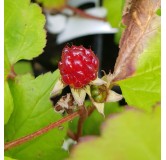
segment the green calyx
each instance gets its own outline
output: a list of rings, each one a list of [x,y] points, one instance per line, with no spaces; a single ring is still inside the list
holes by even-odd
[[[91,96],[95,102],[101,103],[105,102],[108,94],[107,87],[105,85],[95,86],[97,85],[93,85],[90,87],[91,95]]]

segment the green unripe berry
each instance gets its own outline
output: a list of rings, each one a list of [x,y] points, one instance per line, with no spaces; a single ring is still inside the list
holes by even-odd
[[[94,101],[100,103],[102,103],[106,101],[108,93],[107,88],[105,85],[95,86],[96,85],[91,85],[90,89],[91,91],[91,95]]]

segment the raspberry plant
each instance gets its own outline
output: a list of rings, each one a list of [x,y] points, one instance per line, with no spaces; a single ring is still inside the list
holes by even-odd
[[[5,159],[18,159],[22,160],[37,159],[51,160],[70,159],[83,159],[88,160],[93,158],[98,159],[122,159],[126,160],[131,159],[139,160],[156,159],[160,159],[160,34],[160,16],[155,13],[160,7],[160,0],[133,0],[124,2],[121,24],[126,27],[121,29],[123,34],[119,43],[120,51],[114,68],[114,72],[106,73],[100,78],[97,76],[99,61],[91,49],[83,46],[68,45],[63,49],[61,59],[59,62],[59,69],[52,73],[46,73],[35,78],[32,74],[19,74],[14,67],[23,59],[30,60],[40,55],[46,43],[45,19],[40,7],[36,3],[32,3],[28,0],[5,0],[5,21],[4,76],[5,104],[4,108],[5,142]],[[36,0],[42,3],[43,7],[47,9],[55,5],[58,9],[63,8],[70,8],[81,16],[89,18],[101,19],[97,17],[93,17],[77,9],[66,6],[65,1],[61,2],[58,7],[58,1],[53,2],[49,0],[40,1]],[[67,85],[71,88],[71,93],[61,97],[56,103],[52,105],[50,98],[54,97],[61,96],[61,92]],[[77,143],[74,150],[63,146],[69,137]],[[114,21],[109,17],[113,26],[117,26],[121,16],[118,8],[117,12],[118,14]],[[105,0],[103,5],[108,7],[113,6],[116,8],[115,2],[122,4],[122,1],[109,1],[111,5]],[[122,95],[120,95],[113,91],[111,87],[119,85],[122,91]],[[121,108],[117,102],[122,99],[123,96],[128,105]],[[114,16],[111,9],[109,15]],[[87,94],[89,100],[84,100]],[[104,123],[101,128],[99,127]]]

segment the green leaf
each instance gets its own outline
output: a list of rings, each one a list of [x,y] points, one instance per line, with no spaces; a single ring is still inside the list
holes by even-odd
[[[128,110],[122,113],[115,115],[111,116],[102,127],[102,133],[100,137],[86,139],[76,146],[75,147],[69,159],[74,160],[87,160],[91,159],[100,160],[102,159],[107,160],[159,160],[160,158],[160,130],[160,107],[157,107],[155,113],[151,114],[146,114],[142,112],[135,110]]]
[[[107,9],[108,13],[107,16],[108,20],[112,26],[113,27],[119,27],[121,21],[122,15],[122,7],[123,3],[122,0],[115,0],[117,1],[113,0],[104,0],[103,2],[103,6]]]
[[[115,34],[114,41],[116,44],[120,44],[119,43],[123,30],[124,29],[120,28],[119,29],[118,33]]]
[[[9,63],[8,55],[7,55],[5,50],[4,59],[4,79],[6,80],[7,77],[10,72],[11,68],[10,61]]]
[[[52,74],[53,73],[48,73],[40,76],[35,79],[29,74],[28,75],[18,76],[15,80],[15,82],[11,80],[10,83],[10,87],[14,102],[14,110],[12,115],[10,119],[5,127],[5,141],[8,142],[29,134],[34,132],[60,119],[62,115],[55,113],[50,100],[49,99],[51,90],[52,90],[55,83],[59,77],[59,72],[58,70]],[[5,155],[15,158],[23,160],[38,159],[48,159],[46,160],[58,159],[58,160],[63,158],[68,154],[61,149],[66,132],[67,126],[63,124],[63,131],[56,128],[43,135],[28,142],[24,144],[14,148],[6,152]]]
[[[118,28],[119,32],[118,30],[118,33],[115,34],[115,40],[114,38],[115,43],[117,43],[118,45],[122,32],[122,28],[121,30],[120,25],[122,17],[122,11],[123,3],[125,3],[121,0],[104,0],[103,2],[103,6],[106,8],[108,13],[107,14],[107,19],[109,23],[110,23],[112,27],[117,28]]]
[[[42,53],[44,47],[46,42],[46,33],[43,28],[44,28],[45,20],[44,16],[41,12],[41,8],[36,4],[30,3],[30,0],[5,0],[5,22],[4,26],[5,30],[5,49],[7,53],[10,63],[13,64],[22,59],[26,59],[30,60],[35,57]]]
[[[6,157],[5,155],[4,160],[17,160],[9,157],[8,157]]]
[[[83,125],[83,131],[82,135],[99,135],[100,133],[100,127],[102,123],[103,121],[104,123],[105,117],[104,119],[103,115],[99,114],[97,110],[94,110],[92,114],[86,119]],[[112,103],[105,103],[104,112],[106,118],[109,114],[118,113],[116,112],[121,112],[123,109],[123,107],[120,107],[119,104],[114,102],[115,103],[110,102]],[[74,130],[75,134],[77,132],[77,128],[78,120],[80,118],[76,118],[70,122],[69,125],[69,126],[73,132]],[[91,106],[91,103],[89,104],[88,105],[89,101],[86,101],[86,105],[89,106]]]
[[[5,92],[4,97],[4,124],[8,124],[7,123],[10,117],[13,110],[14,105],[13,104],[13,100],[10,90],[7,80],[6,82],[5,80],[4,85],[4,94]]]
[[[44,7],[48,8],[52,8],[56,7],[57,8],[65,4],[65,0],[36,0],[37,2],[42,3]]]
[[[159,31],[149,42],[148,46],[144,51],[141,56],[140,56],[135,74],[128,78],[117,82],[120,86],[122,90],[122,93],[128,105],[143,109],[147,111],[151,111],[153,105],[160,101],[161,97],[160,93],[161,85],[160,80],[161,82],[160,70],[161,66],[160,58],[161,60],[161,34]]]
[[[121,26],[122,12],[124,4],[124,0],[104,0],[103,3],[104,7],[106,8],[108,13],[107,14],[107,19],[109,23],[110,23],[112,27],[118,28],[118,32],[115,35],[114,40],[116,44],[120,44],[119,43],[123,29],[122,27],[121,29]]]
[[[33,71],[32,66],[30,62],[22,61],[17,62],[14,66],[14,70],[16,74],[24,74],[29,73],[33,74]]]
[[[159,8],[156,12],[157,15],[161,16],[161,8]]]

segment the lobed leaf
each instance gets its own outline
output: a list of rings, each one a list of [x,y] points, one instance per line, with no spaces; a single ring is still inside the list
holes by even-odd
[[[5,50],[10,62],[10,64],[15,64],[18,60],[22,59],[26,59],[30,60],[35,57],[42,53],[44,47],[46,42],[46,33],[43,28],[45,23],[45,20],[44,15],[42,15],[40,7],[36,4],[30,3],[30,0],[5,0],[5,21],[4,25],[5,31],[5,37],[4,41],[5,45]]]
[[[9,86],[7,81],[5,81],[4,84],[4,93],[5,91],[4,98],[4,124],[8,124],[7,123],[12,113],[14,105],[13,102],[13,98],[11,94]]]
[[[8,59],[8,55],[6,53],[4,54],[4,80],[6,80],[8,75],[10,73],[10,70],[11,70],[11,65],[10,65],[9,59]],[[5,51],[6,52],[6,51]]]
[[[88,137],[83,141],[74,147],[72,151],[71,155],[69,159],[74,160],[87,160],[91,159],[100,160],[102,159],[107,160],[157,160],[161,158],[160,147],[160,108],[159,106],[153,114],[146,114],[142,112],[135,110],[128,110],[124,112],[117,115],[110,116],[104,124],[102,128],[102,133],[100,137]]]
[[[14,70],[16,74],[24,74],[29,73],[33,75],[33,70],[32,66],[30,62],[22,61],[17,62],[14,66]]]
[[[65,4],[65,0],[35,0],[39,3],[43,3],[41,4],[46,8],[56,8],[60,7]]]
[[[51,123],[57,121],[62,117],[53,111],[52,105],[49,99],[51,91],[55,83],[59,78],[59,72],[58,70],[53,73],[54,74],[48,73],[40,76],[35,79],[29,74],[16,77],[15,81],[10,80],[10,86],[11,92],[13,96],[14,105],[14,109],[9,121],[5,127],[5,142],[8,142],[29,134],[34,132],[46,126]],[[18,159],[24,160],[35,159],[45,159],[50,160],[55,159],[61,159],[65,157],[67,153],[61,149],[62,144],[66,133],[67,126],[63,124],[62,131],[56,128],[41,136],[28,142],[21,145],[10,150],[4,153],[6,155]]]

